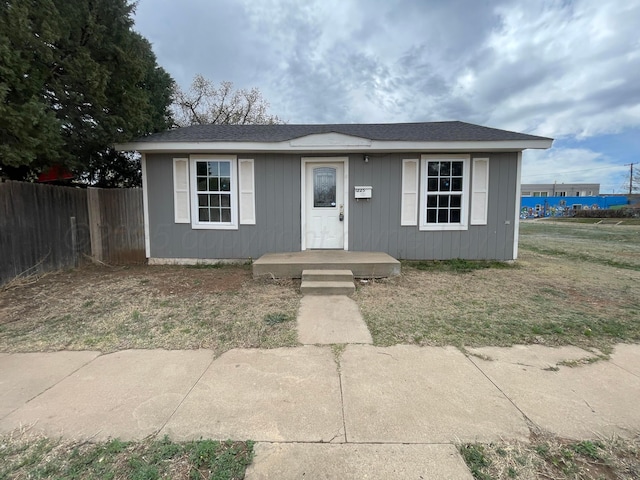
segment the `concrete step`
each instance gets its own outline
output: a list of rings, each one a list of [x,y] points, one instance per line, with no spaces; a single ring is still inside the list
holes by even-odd
[[[301,278],[303,270],[351,270],[355,278],[380,278],[399,275],[401,266],[399,261],[385,253],[379,252],[358,252],[327,250],[309,250],[301,252],[278,253],[266,254],[254,261],[252,266],[254,279],[263,276],[278,278]]]
[[[303,280],[300,289],[301,293],[312,295],[352,295],[355,291],[355,284],[351,281],[317,281]]]
[[[302,271],[302,280],[313,281],[340,281],[353,282],[353,274],[351,270],[342,269],[336,270],[327,270],[307,269]]]

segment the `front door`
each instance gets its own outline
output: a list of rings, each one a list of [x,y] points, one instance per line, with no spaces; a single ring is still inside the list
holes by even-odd
[[[306,163],[305,176],[305,244],[307,249],[344,249],[344,240],[345,210],[344,205],[344,163],[326,163]]]

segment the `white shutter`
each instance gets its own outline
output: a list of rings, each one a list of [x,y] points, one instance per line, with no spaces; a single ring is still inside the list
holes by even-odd
[[[489,174],[489,158],[473,158],[471,205],[471,214],[470,225],[487,225],[488,198]]]
[[[418,186],[419,182],[418,167],[418,159],[404,159],[402,166],[402,188],[401,211],[401,226],[416,226],[418,219]]]
[[[190,223],[190,210],[189,187],[189,162],[187,158],[174,158],[173,161],[174,198],[174,207],[175,223]]]
[[[254,159],[239,159],[239,223],[246,225],[256,225],[255,204]]]

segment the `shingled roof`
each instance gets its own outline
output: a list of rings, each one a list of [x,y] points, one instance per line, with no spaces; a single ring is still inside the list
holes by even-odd
[[[282,142],[316,134],[336,133],[363,138],[375,141],[438,142],[507,141],[553,140],[548,138],[492,128],[458,121],[376,124],[288,124],[266,125],[198,125],[180,128],[150,135],[136,139],[135,142],[173,142]]]

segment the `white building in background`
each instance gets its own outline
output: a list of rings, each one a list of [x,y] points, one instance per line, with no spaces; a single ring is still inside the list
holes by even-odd
[[[565,197],[599,196],[600,192],[600,184],[576,183],[554,183],[550,184],[521,184],[521,197]]]

